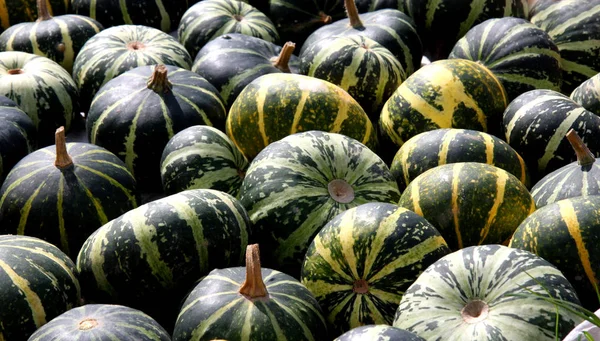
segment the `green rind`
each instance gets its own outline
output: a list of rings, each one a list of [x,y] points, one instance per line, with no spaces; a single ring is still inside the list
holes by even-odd
[[[528,340],[551,341],[564,338],[577,324],[582,322],[581,318],[566,310],[555,305],[536,295],[549,296],[576,304],[580,304],[572,286],[559,270],[543,259],[529,252],[497,245],[485,245],[465,248],[442,258],[427,269],[406,292],[399,306],[393,326],[411,331],[427,340],[446,340],[450,341],[471,340],[475,341],[502,340]],[[461,309],[472,300],[482,300],[487,303],[489,308],[487,316],[477,323],[466,323],[461,315]]]
[[[27,341],[39,341],[108,340],[131,341],[171,341],[170,334],[153,319],[139,310],[120,305],[100,304],[87,304],[68,311],[56,317],[40,328],[30,337]]]
[[[560,65],[561,59],[558,48],[550,36],[544,31],[525,19],[510,17],[495,19],[489,19],[480,24],[473,27],[455,45],[448,58],[453,59],[466,59],[479,62],[488,68],[500,81],[506,90],[509,101],[530,90],[545,89],[560,91],[562,77]]]
[[[397,341],[426,341],[415,334],[402,329],[386,325],[365,325],[353,329],[337,337],[334,341],[361,341],[365,340],[376,341],[386,341],[390,340]]]
[[[297,278],[300,276],[300,268],[306,251],[312,240],[326,223],[342,211],[369,202],[395,203],[400,195],[394,180],[388,168],[380,158],[364,145],[355,140],[339,134],[313,131],[291,135],[269,145],[251,163],[239,193],[240,200],[248,212],[253,223],[254,240],[260,244],[264,262],[271,268],[278,269]],[[347,203],[338,202],[331,197],[328,190],[329,183],[336,179],[344,180],[353,188],[354,199]]]
[[[38,15],[36,0],[10,1],[3,0],[2,5],[0,8],[0,32],[14,25],[25,22],[30,22],[36,20]],[[57,16],[69,13],[69,8],[70,0],[48,0],[48,11],[52,14]]]
[[[35,140],[36,130],[32,120],[28,115],[19,108],[15,102],[4,96],[0,96],[0,183],[4,182],[7,175],[14,165],[31,152],[36,149],[37,144]]]
[[[398,204],[422,216],[437,228],[452,250],[458,250],[468,246],[487,244],[500,244],[508,241],[519,224],[535,210],[534,202],[527,188],[513,175],[504,170],[488,164],[471,162],[463,162],[438,166],[423,173],[412,181],[402,195]]]
[[[571,99],[593,113],[600,116],[600,73],[593,76],[579,85],[570,95]]]
[[[403,293],[427,267],[451,251],[437,230],[423,218],[413,212],[392,204],[378,203],[368,203],[344,211],[328,222],[310,244],[305,257],[301,274],[301,281],[313,294],[322,308],[334,335],[339,335],[359,326],[370,324],[391,324]],[[360,280],[365,280],[369,288],[367,293],[356,292],[353,287]]]
[[[245,158],[229,138],[222,132],[212,127],[204,126],[192,126],[181,131],[172,137],[165,147],[161,159],[161,178],[164,191],[170,195],[184,190],[205,188],[219,190],[236,197],[249,164]]]
[[[226,133],[245,156],[250,161],[269,144],[295,133],[316,130],[342,134],[357,140],[373,150],[377,147],[376,131],[367,115],[360,105],[343,89],[329,82],[308,76],[293,74],[266,74],[249,83],[235,100],[228,114],[226,125]]]

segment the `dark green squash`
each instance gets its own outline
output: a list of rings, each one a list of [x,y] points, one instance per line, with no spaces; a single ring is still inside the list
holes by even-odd
[[[600,72],[582,83],[570,94],[570,98],[574,101],[582,106],[588,110],[600,116]]]
[[[32,120],[28,115],[19,108],[15,102],[4,96],[0,96],[0,184],[4,181],[6,176],[15,164],[28,154],[36,149],[36,130]]]
[[[19,1],[3,0],[3,6],[0,7],[0,33],[4,30],[9,28],[10,26],[25,22],[36,21],[38,12],[36,10],[37,7],[36,0],[27,0]],[[50,6],[49,11],[54,15],[60,15],[67,14],[70,10],[70,0],[49,0],[48,2]]]

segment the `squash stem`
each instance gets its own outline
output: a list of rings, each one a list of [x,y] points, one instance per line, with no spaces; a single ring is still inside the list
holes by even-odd
[[[64,127],[61,127],[56,130],[55,135],[56,154],[55,165],[58,168],[62,170],[72,166],[73,165],[73,161],[67,152],[66,141]]]
[[[155,68],[152,74],[147,83],[147,87],[158,93],[167,93],[171,90],[172,86],[171,82],[167,79],[167,69],[165,65],[159,63]]]
[[[52,18],[52,17],[49,12],[47,4],[47,0],[37,0],[36,2],[38,13],[38,17],[36,21],[38,22],[48,20]]]
[[[344,0],[344,4],[346,9],[347,17],[348,17],[350,22],[350,26],[354,28],[355,29],[362,29],[365,27],[360,19],[357,7],[354,0]]]
[[[592,164],[596,161],[595,155],[591,152],[576,132],[574,129],[570,129],[566,135],[567,138],[577,156],[578,163],[580,166],[584,166]]]
[[[251,299],[268,296],[267,290],[262,278],[260,260],[259,248],[258,244],[247,245],[246,254],[246,277],[245,281],[239,289],[239,293]]]
[[[278,57],[273,61],[273,66],[286,73],[290,73],[289,62],[295,48],[295,43],[291,42],[286,42],[281,51]]]

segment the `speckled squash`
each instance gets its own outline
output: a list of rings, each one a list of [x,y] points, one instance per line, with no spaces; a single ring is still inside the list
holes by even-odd
[[[590,111],[600,116],[600,73],[599,73],[580,84],[570,95],[571,99],[585,108]]]
[[[376,341],[426,341],[415,334],[402,329],[386,325],[366,325],[364,326],[356,327],[333,340],[336,341],[361,341],[365,340]]]

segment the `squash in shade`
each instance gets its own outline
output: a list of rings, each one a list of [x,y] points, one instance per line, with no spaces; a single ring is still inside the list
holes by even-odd
[[[0,96],[0,184],[4,181],[5,177],[15,164],[28,154],[36,149],[37,144],[35,140],[36,130],[32,120],[26,113],[19,109],[16,103],[4,96]]]
[[[25,22],[30,22],[37,19],[36,15],[38,14],[36,10],[37,5],[36,0],[25,0],[21,1],[3,1],[4,6],[0,7],[0,34],[4,29],[8,29],[10,26]],[[70,1],[60,0],[49,0],[48,3],[50,5],[49,9],[53,15],[61,15],[66,14],[70,11],[69,7]]]

